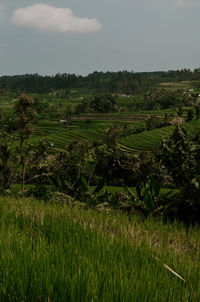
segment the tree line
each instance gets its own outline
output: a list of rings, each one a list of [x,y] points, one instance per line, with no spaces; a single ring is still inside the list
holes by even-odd
[[[60,73],[50,76],[42,76],[38,74],[31,74],[8,76],[4,76],[0,77],[0,93],[2,94],[7,91],[11,91],[17,93],[48,93],[53,90],[78,88],[89,89],[101,92],[120,93],[131,94],[145,92],[159,83],[168,81],[168,82],[188,80],[200,80],[200,69],[196,68],[193,72],[189,69],[185,69],[173,71],[142,72],[127,71],[111,72],[98,72],[96,71],[86,76],[65,73],[61,74]]]

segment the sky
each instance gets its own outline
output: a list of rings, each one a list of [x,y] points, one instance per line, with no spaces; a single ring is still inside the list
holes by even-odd
[[[35,73],[52,75],[58,73],[72,73],[85,75],[95,71],[113,71],[126,70],[138,72],[143,71],[172,70],[187,68],[193,69],[200,67],[200,37],[199,33],[200,25],[200,0],[47,0],[39,0],[39,2],[30,0],[0,0],[0,75],[7,75]]]

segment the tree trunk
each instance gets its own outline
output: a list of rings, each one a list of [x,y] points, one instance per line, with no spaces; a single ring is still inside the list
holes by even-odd
[[[21,161],[22,170],[21,179],[21,186],[22,196],[24,196],[24,189],[25,173],[25,159],[23,153],[23,148],[24,140],[21,136],[20,145]]]
[[[25,170],[26,166],[25,168],[25,163],[24,161],[22,168],[22,194],[24,197],[24,192],[25,190],[24,191],[25,177]]]

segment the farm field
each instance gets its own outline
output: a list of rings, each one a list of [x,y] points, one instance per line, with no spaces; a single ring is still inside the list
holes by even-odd
[[[178,82],[164,82],[159,84],[158,87],[161,87],[167,89],[173,90],[182,89],[187,90],[195,88],[200,88],[199,86],[199,82],[197,81],[182,81]]]
[[[120,212],[103,210],[99,212],[70,205],[61,207],[52,203],[43,203],[28,199],[16,199],[1,197],[0,202],[0,214],[1,218],[0,229],[0,274],[1,278],[0,287],[1,301],[92,301],[136,301],[163,302],[167,301],[194,302],[195,298],[200,296],[200,287],[199,282],[200,272],[198,260],[200,252],[199,227],[191,226],[187,231],[181,223],[164,224],[160,221],[155,221],[150,218],[144,221],[140,217],[134,216],[130,219]],[[174,272],[167,270],[164,264],[168,265]],[[180,279],[175,273],[180,275],[187,283]]]
[[[51,95],[39,95],[33,94],[32,97],[49,103],[49,107],[48,112],[39,114],[36,119],[34,127],[34,132],[31,138],[33,144],[42,138],[49,142],[54,150],[63,150],[68,142],[73,139],[89,141],[91,143],[102,139],[108,128],[114,125],[125,125],[125,124],[134,128],[145,128],[145,120],[153,114],[162,119],[165,114],[173,114],[177,111],[175,108],[156,110],[124,112],[103,114],[103,113],[80,114],[80,116],[74,116],[68,126],[61,124],[59,120],[63,119],[65,106],[70,105],[75,106],[81,102],[81,98],[68,99],[50,96]],[[150,151],[161,142],[163,137],[169,136],[175,127],[169,126],[130,135],[122,136],[120,140],[121,149],[129,152],[142,151]],[[9,117],[13,118],[13,109],[14,99],[12,95],[7,95],[9,96],[0,97],[0,109]],[[184,125],[184,127],[192,134],[197,133],[200,129],[198,121],[193,121]],[[16,146],[17,136],[10,134],[7,138],[13,149]],[[123,98],[118,101],[121,106],[126,105],[132,101],[131,98]],[[186,116],[187,108],[183,108],[183,115]]]
[[[68,142],[73,139],[79,140],[83,140],[91,142],[91,143],[98,140],[101,140],[107,129],[115,123],[108,121],[101,121],[95,120],[89,123],[84,121],[72,121],[68,128],[64,125],[59,124],[59,121],[41,121],[36,123],[34,132],[31,138],[31,142],[36,142],[42,138],[50,142],[56,150],[60,149],[64,149]],[[173,126],[169,126],[161,128],[142,132],[137,134],[129,135],[125,136],[120,139],[120,145],[123,150],[131,152],[140,151],[150,151],[161,143],[163,138],[167,138],[172,134],[175,127]],[[188,132],[189,134],[193,135],[197,134],[200,129],[200,121],[192,121],[184,125],[184,127]],[[13,149],[16,145],[17,137],[12,135],[8,138],[12,143]],[[144,125],[141,121],[140,123],[133,123],[130,125]]]
[[[163,138],[167,138],[172,134],[175,127],[173,126],[167,126],[169,127],[165,127],[148,131],[145,131],[141,133],[137,134],[135,134],[122,138],[120,142],[121,144],[124,148],[128,147],[128,148],[133,150],[134,151],[150,151],[161,143]],[[192,121],[184,125],[184,127],[187,130],[188,134],[193,135],[197,134],[200,130],[200,121]]]

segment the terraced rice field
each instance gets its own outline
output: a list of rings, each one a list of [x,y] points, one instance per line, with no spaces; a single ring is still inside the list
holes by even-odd
[[[91,143],[95,141],[101,140],[105,134],[107,129],[114,124],[112,121],[99,120],[95,120],[88,123],[85,121],[78,120],[71,123],[68,128],[57,121],[40,121],[36,124],[35,129],[34,135],[32,137],[33,142],[39,139],[44,138],[48,141],[52,143],[54,148],[59,149],[64,149],[68,142],[73,139],[89,141]],[[120,145],[122,150],[129,152],[144,151],[150,151],[161,143],[163,138],[167,138],[172,134],[175,127],[173,126],[168,126],[161,128],[147,131],[122,137],[120,140]],[[200,121],[193,120],[191,122],[184,124],[184,128],[187,130],[188,134],[194,135],[200,131]]]
[[[101,139],[103,135],[106,130],[112,123],[102,122],[104,121],[98,121],[92,122],[88,124],[83,121],[75,121],[71,123],[68,128],[57,121],[51,122],[40,122],[36,125],[34,135],[36,137],[42,136],[46,139],[54,144],[56,148],[63,149],[66,145],[71,139],[84,140],[91,142]]]
[[[136,134],[131,135],[126,138],[122,138],[120,142],[123,146],[127,147],[132,148],[133,151],[139,151],[137,150],[145,151],[149,151],[151,150],[160,143],[162,142],[162,138],[171,135],[175,127],[171,126],[167,126],[169,127],[165,127]]]
[[[167,138],[168,137],[172,134],[175,127],[173,126],[167,126],[169,127],[165,127],[148,131],[147,131],[140,133],[131,135],[126,138],[125,137],[120,140],[121,146],[122,144],[122,149],[135,151],[150,151],[161,143],[163,138]],[[193,120],[192,122],[186,123],[183,127],[187,130],[188,134],[193,135],[197,134],[200,130],[200,121]]]
[[[33,95],[33,97],[37,97],[42,100],[48,101],[50,105],[48,112],[38,115],[34,127],[34,133],[31,138],[32,143],[36,143],[40,138],[48,140],[56,151],[64,148],[71,139],[84,140],[91,142],[101,140],[107,129],[116,123],[121,124],[127,123],[127,124],[137,128],[145,126],[145,120],[149,115],[154,114],[159,117],[163,117],[165,113],[171,114],[177,110],[172,108],[164,110],[132,112],[127,112],[104,114],[83,114],[78,117],[74,117],[68,127],[60,123],[66,103],[74,106],[80,102],[81,98],[71,99],[58,98],[47,95],[39,96]],[[169,137],[172,133],[174,128],[173,126],[169,126],[153,130],[121,137],[120,142],[121,149],[128,152],[143,151],[149,151],[161,143],[163,137]],[[13,111],[14,98],[9,95],[5,97],[0,97],[0,109],[7,114],[5,115],[12,117]],[[194,120],[183,125],[192,136],[200,130],[200,122]],[[7,137],[8,142],[9,141],[13,148],[16,146],[17,140],[16,134],[12,134]],[[120,99],[121,104],[133,101],[129,98],[128,100]]]

